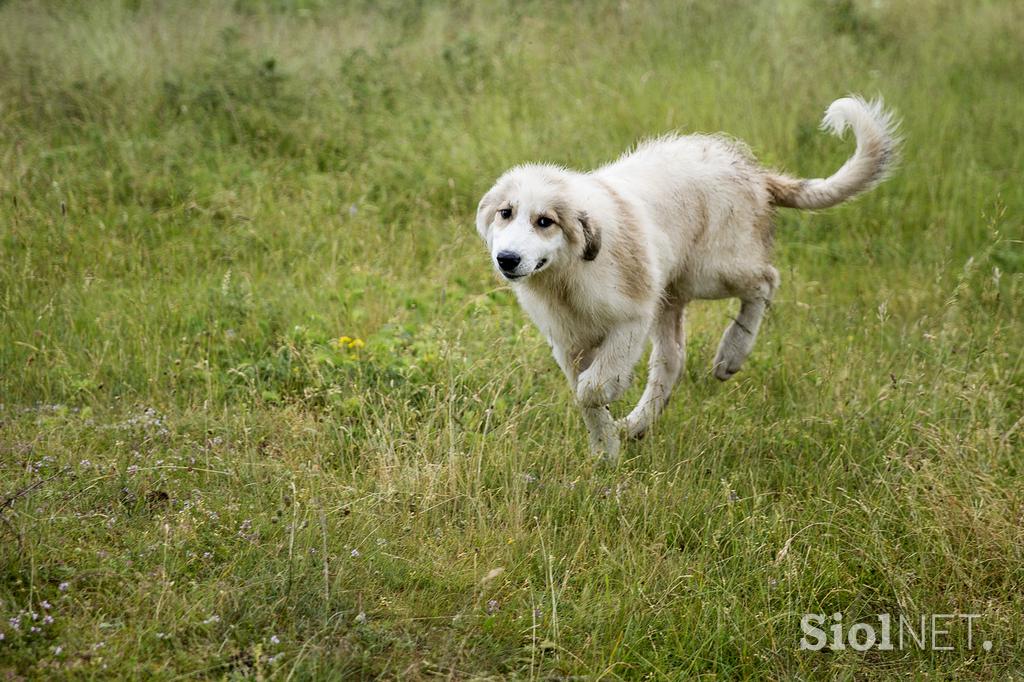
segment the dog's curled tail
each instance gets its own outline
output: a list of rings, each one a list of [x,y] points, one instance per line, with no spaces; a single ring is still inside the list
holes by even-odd
[[[898,124],[892,112],[885,109],[881,99],[868,102],[858,96],[850,96],[834,101],[828,108],[821,124],[822,129],[841,137],[847,126],[852,127],[857,143],[855,152],[837,172],[825,179],[799,179],[773,173],[767,174],[768,188],[775,206],[806,209],[820,209],[834,206],[872,188],[887,178],[896,163],[899,143]]]

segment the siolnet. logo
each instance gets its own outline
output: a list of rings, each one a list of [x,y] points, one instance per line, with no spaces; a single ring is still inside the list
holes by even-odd
[[[874,648],[880,651],[903,650],[907,648],[936,651],[954,651],[963,640],[956,635],[966,634],[966,650],[974,650],[975,620],[981,618],[981,614],[942,614],[920,615],[917,619],[900,614],[894,619],[891,613],[876,614],[877,625],[861,621],[844,628],[843,614],[837,611],[829,618],[824,614],[808,613],[801,618],[800,624],[803,635],[799,642],[800,650],[819,651],[827,646],[832,650],[841,650],[848,647],[856,651],[865,651]],[[987,639],[981,642],[981,649],[987,652],[992,649],[993,643]],[[828,626],[826,620],[832,620]]]

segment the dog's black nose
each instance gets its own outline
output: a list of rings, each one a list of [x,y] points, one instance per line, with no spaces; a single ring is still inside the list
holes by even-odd
[[[514,273],[521,261],[521,257],[516,253],[509,251],[502,251],[497,254],[496,259],[500,269],[504,272],[509,274]]]

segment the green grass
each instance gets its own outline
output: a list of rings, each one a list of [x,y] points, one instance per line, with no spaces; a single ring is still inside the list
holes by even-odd
[[[293,0],[223,3],[9,1],[0,3],[0,634],[0,677],[311,678],[582,678],[591,679],[992,677],[1024,674],[1024,225],[1024,90],[1024,10],[1019,2],[813,2],[343,3]],[[747,368],[726,385],[711,379],[710,359],[733,304],[693,305],[685,380],[656,430],[609,467],[588,456],[584,429],[545,343],[492,273],[471,221],[477,200],[502,170],[521,161],[549,161],[585,168],[613,158],[641,137],[673,130],[725,131],[747,141],[764,162],[807,177],[828,174],[853,148],[815,129],[825,105],[847,92],[884,96],[904,120],[904,160],[894,179],[854,204],[817,214],[781,213],[777,262],[784,282]],[[801,615],[837,611],[848,625],[879,614],[979,613],[970,651],[963,626],[950,628],[955,651],[799,651]]]

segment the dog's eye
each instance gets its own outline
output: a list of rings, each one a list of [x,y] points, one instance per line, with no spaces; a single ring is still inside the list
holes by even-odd
[[[505,220],[509,220],[512,216],[512,208],[504,208],[499,211],[500,217]]]
[[[553,220],[545,216],[541,216],[536,220],[536,225],[541,228],[545,228],[549,227],[554,224]]]

